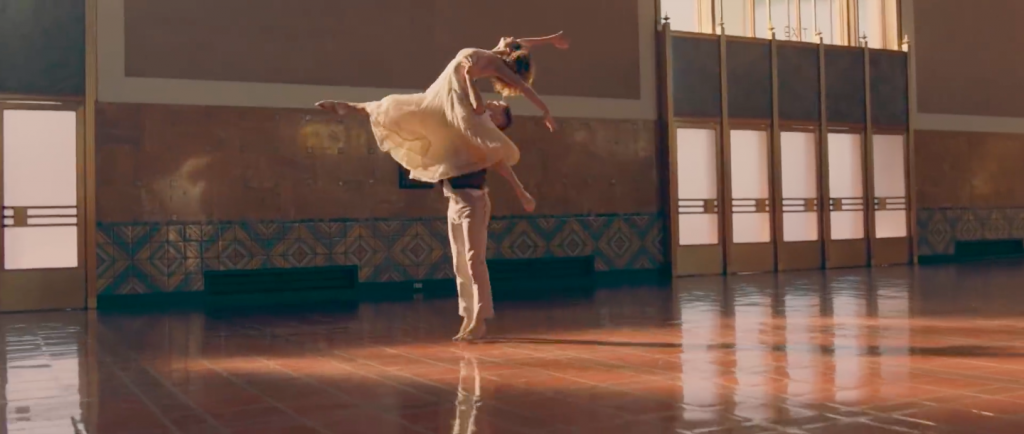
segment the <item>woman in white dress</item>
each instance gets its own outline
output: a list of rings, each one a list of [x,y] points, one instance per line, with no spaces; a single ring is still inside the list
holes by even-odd
[[[546,126],[554,132],[556,125],[547,106],[531,87],[535,71],[528,49],[542,45],[553,45],[562,49],[568,48],[568,39],[559,34],[541,38],[503,38],[493,50],[462,49],[424,93],[390,95],[381,100],[367,103],[350,103],[334,101],[320,101],[316,106],[343,115],[357,111],[368,115],[378,146],[409,171],[411,179],[431,183],[490,168],[509,179],[527,210],[532,211],[535,204],[509,169],[518,162],[520,155],[517,146],[485,116],[481,115],[484,105],[474,84],[476,79],[490,79],[497,92],[504,97],[523,95],[542,111]]]

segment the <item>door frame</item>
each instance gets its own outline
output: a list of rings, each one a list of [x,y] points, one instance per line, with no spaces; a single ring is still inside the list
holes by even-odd
[[[898,136],[902,138],[904,193],[903,198],[886,198],[878,197],[875,193],[877,186],[874,185],[874,174],[876,167],[872,163],[871,170],[872,196],[870,202],[873,224],[869,235],[871,244],[871,266],[885,266],[910,264],[914,262],[913,255],[913,232],[911,189],[910,139],[906,130],[902,128],[894,128],[874,127],[871,133],[872,137],[870,155],[874,156],[874,136],[886,135],[891,136]],[[879,211],[889,209],[889,206],[902,207],[905,213],[906,236],[896,238],[877,238],[877,220],[874,215]],[[887,199],[902,199],[902,203],[896,202],[889,204]]]
[[[766,120],[742,120],[734,119],[729,121],[728,129],[723,132],[720,150],[720,166],[722,185],[720,207],[724,221],[724,229],[725,269],[728,274],[772,272],[776,269],[775,245],[776,241],[775,230],[776,223],[772,198],[775,194],[774,177],[774,151],[775,141],[771,122]],[[733,131],[752,131],[764,134],[767,142],[765,151],[767,155],[766,167],[768,196],[761,199],[733,198],[732,148],[731,135]],[[769,219],[769,241],[756,243],[734,243],[734,223],[735,207],[755,207],[755,213],[765,213]],[[736,204],[735,201],[754,201],[753,205]]]
[[[18,95],[0,95],[0,115],[7,110],[58,111],[73,111],[76,115],[76,171],[77,177],[76,200],[76,214],[78,233],[78,267],[69,269],[19,270],[4,270],[4,233],[0,230],[0,312],[10,312],[67,309],[87,309],[90,296],[89,284],[90,265],[87,252],[95,247],[89,243],[89,232],[95,233],[95,226],[87,211],[87,155],[86,142],[87,128],[85,103],[80,99],[29,97]],[[77,301],[79,291],[57,292],[31,291],[27,298],[24,292],[10,292],[12,285],[25,285],[49,287],[72,287],[81,288],[81,300]],[[3,205],[3,154],[2,150],[3,132],[2,118],[0,118],[0,205]],[[80,286],[73,283],[81,278]]]
[[[821,190],[823,170],[821,166],[822,141],[820,127],[814,122],[783,122],[779,128],[779,139],[774,145],[775,157],[773,162],[775,171],[772,181],[777,193],[775,201],[775,235],[777,272],[822,269],[824,264],[824,234],[822,219],[823,208],[820,191]],[[787,205],[784,201],[797,199],[788,199],[784,196],[783,177],[783,157],[781,136],[785,133],[808,133],[814,136],[814,153],[813,158],[815,169],[814,179],[816,194],[811,203],[805,203],[805,212],[814,212],[817,225],[817,240],[786,242],[784,237],[786,208],[794,205]]]
[[[821,175],[820,192],[822,208],[823,240],[825,251],[825,269],[869,267],[870,262],[870,241],[871,228],[869,217],[871,217],[870,208],[869,171],[868,134],[864,125],[842,125],[830,123],[821,142],[820,159]],[[857,135],[860,139],[861,166],[859,170],[862,177],[861,183],[862,193],[860,198],[843,198],[833,197],[831,193],[829,142],[827,136],[834,133]],[[843,211],[843,200],[860,200],[864,238],[858,239],[832,240],[832,211]],[[855,202],[852,206],[858,206]]]
[[[723,274],[725,270],[725,231],[724,222],[725,208],[723,204],[723,156],[722,127],[720,123],[710,120],[682,119],[673,119],[669,133],[669,195],[671,199],[669,211],[670,217],[671,269],[674,277]],[[715,164],[716,176],[716,199],[678,199],[678,150],[677,133],[678,129],[700,129],[714,132],[716,160]],[[699,207],[693,204],[700,200],[705,213],[717,213],[718,243],[711,245],[679,245],[679,218],[681,209]]]

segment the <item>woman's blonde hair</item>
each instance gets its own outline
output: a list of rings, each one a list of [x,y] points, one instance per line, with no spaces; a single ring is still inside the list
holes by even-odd
[[[507,66],[528,85],[532,85],[535,72],[529,52],[522,50],[515,50],[508,54],[501,56],[506,66]],[[508,97],[521,94],[519,89],[497,77],[492,77],[492,84],[496,92],[500,94],[504,97]]]

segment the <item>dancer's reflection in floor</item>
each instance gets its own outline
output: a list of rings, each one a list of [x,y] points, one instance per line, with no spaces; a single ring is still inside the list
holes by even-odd
[[[460,364],[460,377],[456,403],[456,414],[453,426],[453,434],[471,434],[476,432],[476,420],[477,409],[481,403],[481,386],[479,368],[475,357],[464,353],[464,358]]]

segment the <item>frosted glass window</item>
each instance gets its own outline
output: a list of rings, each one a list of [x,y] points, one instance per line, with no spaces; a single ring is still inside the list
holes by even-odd
[[[724,9],[720,19],[724,21],[726,35],[749,36],[754,36],[749,33],[750,27],[750,12],[746,1],[727,1],[722,4]]]
[[[861,134],[837,133],[830,133],[828,137],[829,188],[830,188],[830,198],[862,199],[864,194],[863,181],[862,138]],[[864,214],[863,209],[864,203],[860,202],[857,206],[860,210],[831,211],[831,239],[838,240],[860,239],[864,238]],[[843,206],[849,208],[849,200]]]
[[[863,196],[862,138],[860,134],[830,133],[828,137],[829,161],[829,186],[830,196],[834,198],[859,198]]]
[[[676,148],[678,200],[705,200],[718,198],[718,178],[717,131],[709,129],[679,128],[676,132]],[[715,213],[679,213],[678,245],[712,245],[719,244],[719,215]]]
[[[815,37],[816,33],[814,17],[815,15],[813,2],[810,0],[800,0],[799,10],[801,15],[800,19],[801,23],[801,30],[800,34],[802,38],[801,40],[807,42],[817,42]],[[819,9],[822,9],[823,2],[819,2]],[[821,23],[819,22],[817,27],[821,28]]]
[[[769,197],[769,183],[768,134],[763,131],[733,130],[730,135],[731,141],[730,161],[731,165],[731,190],[733,199],[763,199]]]
[[[78,230],[77,226],[45,226],[43,227],[10,227],[4,228],[4,265],[6,270],[46,269],[61,268],[76,268],[79,264]]]
[[[902,238],[907,237],[907,210],[881,210],[875,212],[875,238]]]
[[[769,195],[769,160],[768,155],[769,145],[767,132],[761,131],[735,130],[731,132],[730,153],[731,175],[731,189],[733,200],[733,226],[732,231],[734,243],[762,243],[771,241],[770,217],[768,213],[736,212],[755,209],[751,200],[749,207],[743,199],[767,199]]]
[[[772,2],[771,9],[771,24],[775,30],[776,39],[788,39],[786,35],[791,26],[791,13],[789,13],[785,0],[777,0]],[[754,13],[755,19],[755,35],[759,38],[770,38],[769,27],[769,20],[767,4],[768,0],[756,0]]]
[[[867,36],[870,47],[895,49],[899,46],[898,29],[898,0],[772,0],[769,22],[769,0],[753,0],[753,12],[747,0],[662,0],[662,9],[672,17],[673,28],[711,33],[717,31],[718,21],[724,21],[727,34],[749,36],[753,27],[753,36],[760,38],[770,38],[769,26],[773,28],[777,39],[794,41],[817,42],[816,35],[820,32],[825,44],[859,45],[861,36]],[[844,5],[846,1],[859,5],[858,9],[853,11],[847,16]],[[702,29],[698,21],[703,23]]]
[[[842,39],[837,34],[838,30],[832,17],[840,13],[840,7],[839,2],[842,0],[819,0],[817,3],[817,24],[822,34],[822,37],[826,44],[836,44],[840,43]],[[812,3],[811,8],[814,8],[813,0],[805,0],[803,1]]]
[[[733,242],[737,244],[750,243],[767,243],[771,241],[771,234],[770,215],[767,213],[733,213]]]
[[[3,115],[3,169],[4,207],[29,207],[66,206],[61,209],[29,209],[27,222],[31,225],[50,224],[67,224],[72,226],[26,227],[4,227],[4,267],[9,270],[63,268],[73,268],[79,265],[79,244],[77,223],[77,156],[78,131],[77,113],[70,111],[4,110]],[[5,220],[5,224],[14,224],[13,219]],[[31,217],[48,215],[64,217]]]
[[[830,214],[831,222],[831,240],[847,240],[862,239],[865,237],[864,228],[864,215],[863,211],[834,211]]]
[[[904,137],[900,135],[873,135],[873,178],[876,197],[894,197],[898,198],[906,196],[906,175],[904,145]]]
[[[792,242],[815,241],[819,239],[818,234],[818,216],[816,212],[788,212],[783,214],[783,241],[788,242]]]
[[[873,135],[873,179],[875,186],[875,196],[881,198],[904,198],[905,204],[906,190],[905,141],[903,135]],[[875,211],[875,237],[880,238],[901,238],[907,236],[907,211],[903,209]]]
[[[817,175],[816,134],[807,132],[782,132],[780,145],[782,169],[782,196],[784,200],[783,212],[783,241],[789,242],[812,241],[818,240],[818,217],[816,212],[787,212],[786,199],[817,199]]]
[[[661,9],[663,16],[669,16],[671,28],[674,30],[694,32],[698,31],[698,25],[697,4],[699,0],[661,0]]]
[[[781,151],[782,173],[782,197],[786,199],[812,199],[818,196],[817,185],[816,138],[815,133],[799,132],[782,132],[780,145]]]
[[[861,36],[866,36],[869,47],[874,48],[886,48],[886,19],[885,15],[886,3],[891,2],[895,2],[895,0],[858,0],[858,42]]]
[[[684,214],[679,214],[679,245],[714,245],[719,244],[719,223],[718,214]]]
[[[676,142],[677,152],[677,173],[678,199],[716,199],[718,195],[717,152],[717,139],[715,130],[679,128],[677,132]]]
[[[5,110],[3,114],[3,158],[4,206],[11,207],[42,206],[77,206],[77,114],[73,111]]]

